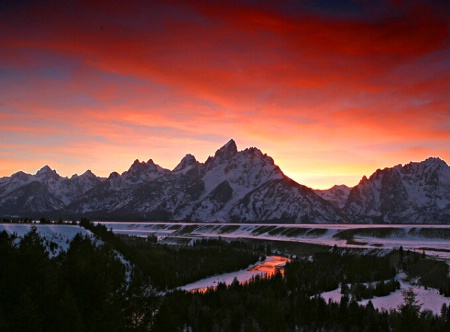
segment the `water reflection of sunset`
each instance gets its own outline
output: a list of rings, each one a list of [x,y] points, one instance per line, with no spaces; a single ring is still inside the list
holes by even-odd
[[[236,278],[241,284],[244,283],[251,282],[252,278],[256,276],[267,277],[273,275],[278,269],[283,275],[284,273],[283,267],[291,259],[281,256],[268,256],[264,261],[244,270],[224,274],[204,279],[182,287],[180,288],[187,291],[204,293],[209,289],[215,289],[221,282],[229,286]]]
[[[283,275],[284,273],[284,267],[286,263],[287,262],[291,260],[287,258],[282,256],[269,256],[268,259],[261,264],[259,264],[248,270],[250,271],[263,272],[264,274],[268,276],[276,272],[276,270],[280,270]]]

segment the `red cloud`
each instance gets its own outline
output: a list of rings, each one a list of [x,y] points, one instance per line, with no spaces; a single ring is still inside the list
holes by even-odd
[[[186,137],[226,133],[228,137],[237,135],[250,144],[272,146],[270,142],[311,142],[311,149],[347,145],[351,149],[377,141],[397,143],[411,142],[409,153],[428,149],[419,142],[442,142],[448,140],[448,129],[442,123],[448,123],[448,18],[437,9],[419,2],[394,4],[395,15],[376,8],[372,16],[356,17],[332,16],[306,8],[294,13],[267,5],[255,7],[228,3],[212,6],[209,2],[181,3],[135,3],[124,5],[99,2],[74,3],[66,7],[47,2],[3,15],[0,24],[1,67],[12,74],[9,78],[0,76],[2,107],[22,111],[28,114],[15,117],[0,114],[5,119],[0,128],[12,132],[20,128],[34,130],[26,119],[38,119],[38,128],[53,132],[64,123],[63,130],[86,133],[118,144],[127,136],[170,136],[176,130]],[[53,72],[55,68],[65,74],[60,78]],[[449,155],[440,148],[437,153]]]

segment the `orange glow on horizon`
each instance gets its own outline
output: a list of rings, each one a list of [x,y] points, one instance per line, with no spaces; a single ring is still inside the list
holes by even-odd
[[[325,189],[337,184],[354,185],[377,169],[438,156],[449,164],[449,33],[448,5],[441,0],[428,4],[413,0],[407,4],[395,2],[348,3],[344,6],[326,6],[313,2],[265,4],[254,5],[250,3],[211,5],[209,1],[154,3],[133,2],[127,5],[83,2],[62,6],[53,1],[16,6],[5,6],[0,16],[0,74],[0,178],[21,170],[32,174],[47,164],[65,177],[91,169],[96,175],[106,177],[113,171],[124,172],[137,159],[146,161],[150,159],[164,168],[173,169],[188,152],[203,162],[232,137],[237,142],[239,150],[254,146],[271,156],[285,174],[300,183],[316,189]]]

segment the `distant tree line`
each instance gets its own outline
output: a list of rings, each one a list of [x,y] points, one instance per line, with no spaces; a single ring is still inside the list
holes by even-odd
[[[36,219],[25,217],[23,218],[2,218],[0,219],[0,223],[19,223],[32,224],[36,223],[43,224],[63,224],[78,225],[78,222],[75,220],[70,221],[64,220],[60,218],[56,220],[54,220],[43,217]]]

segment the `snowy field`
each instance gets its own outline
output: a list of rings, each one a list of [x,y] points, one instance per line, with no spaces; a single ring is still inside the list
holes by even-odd
[[[108,229],[112,229],[115,233],[141,236],[156,235],[162,242],[166,239],[181,237],[195,238],[202,237],[251,238],[284,241],[291,241],[352,248],[385,249],[397,248],[402,245],[405,250],[419,250],[440,259],[450,262],[450,242],[447,236],[450,229],[450,225],[329,225],[255,224],[202,224],[180,223],[142,223],[102,222]],[[0,232],[5,231],[9,234],[15,234],[18,238],[17,242],[34,227],[43,239],[48,248],[51,257],[57,256],[61,251],[66,251],[72,239],[78,234],[94,238],[93,234],[82,227],[69,225],[39,224],[0,224]],[[289,259],[279,256],[269,256],[264,262],[253,265],[246,269],[203,279],[180,288],[188,291],[197,290],[204,290],[209,287],[215,287],[220,282],[230,285],[235,278],[240,282],[248,282],[253,276],[272,274],[275,270],[275,266],[284,264]],[[423,309],[431,310],[434,314],[439,314],[443,303],[450,304],[450,299],[442,296],[436,289],[428,288],[410,284],[404,280],[405,275],[401,274],[397,276],[403,290],[412,286]],[[371,300],[375,308],[382,309],[395,309],[404,301],[400,289],[384,297],[375,297]],[[340,302],[341,294],[339,289],[321,294],[324,299]],[[118,257],[127,267],[127,280],[132,266],[117,252]],[[344,240],[339,234],[352,229],[353,235],[350,242],[347,235]],[[57,243],[56,249],[51,251],[48,245],[52,242]],[[376,229],[372,236],[367,235],[369,229]],[[360,304],[367,304],[369,300],[362,300]],[[359,230],[363,230],[363,236],[358,235]],[[384,227],[387,231],[379,232]]]
[[[89,237],[94,244],[99,245],[103,245],[102,241],[96,238],[92,232],[82,227],[73,225],[49,224],[25,224],[7,223],[1,224],[0,222],[0,232],[5,231],[9,234],[17,236],[16,242],[19,243],[24,236],[31,231],[32,227],[35,227],[37,232],[44,241],[44,244],[47,249],[50,258],[58,256],[61,252],[65,252],[68,250],[70,243],[77,234]],[[126,267],[126,277],[128,284],[131,279],[132,264],[128,261],[127,261],[123,255],[116,251],[115,252],[116,258]],[[52,246],[51,243],[57,244]]]
[[[401,246],[406,250],[423,252],[427,255],[436,259],[443,260],[450,264],[450,225],[376,225],[346,224],[272,224],[174,223],[153,222],[149,223],[117,222],[101,222],[107,227],[118,234],[125,234],[141,236],[155,235],[160,241],[169,243],[172,238],[185,238],[218,237],[234,239],[242,238],[259,239],[278,241],[290,241],[348,248],[361,248],[370,251],[374,249],[386,250],[397,249]],[[398,275],[402,290],[413,287],[419,301],[422,305],[422,309],[427,309],[438,315],[443,303],[450,304],[450,299],[439,294],[438,290],[430,288],[426,289],[416,285],[412,285],[404,280],[405,275]],[[249,281],[258,272],[248,269],[204,279],[182,287],[185,290],[204,290],[208,287],[215,287],[220,281],[230,285],[235,277],[241,282]],[[401,289],[384,297],[375,297],[371,300],[374,306],[379,309],[396,309],[403,301]],[[339,302],[341,297],[340,289],[321,294],[324,299]],[[362,300],[360,304],[367,304],[369,300]]]
[[[10,235],[15,234],[18,238],[18,242],[26,234],[31,231],[32,227],[36,227],[36,231],[43,239],[48,251],[50,257],[57,256],[62,251],[67,251],[70,243],[77,234],[94,238],[93,234],[89,231],[82,227],[71,225],[47,224],[12,224],[7,223],[3,224],[0,224],[0,232],[5,231]],[[49,244],[52,242],[57,245],[54,250],[50,250]]]
[[[176,238],[218,237],[235,239],[240,238],[260,239],[278,241],[289,241],[351,248],[376,249],[397,249],[401,246],[406,250],[425,252],[426,255],[450,262],[450,225],[373,225],[351,224],[254,224],[220,223],[175,223],[153,222],[100,222],[117,234],[126,234],[145,237],[149,235],[157,236],[159,240],[164,241],[165,239]]]
[[[378,309],[384,309],[386,310],[397,309],[399,305],[404,303],[401,290],[412,287],[417,295],[416,297],[423,310],[430,310],[435,314],[440,315],[441,306],[445,303],[450,306],[450,298],[440,295],[438,290],[431,288],[426,289],[422,286],[414,285],[405,281],[406,275],[402,273],[396,276],[396,278],[400,283],[401,289],[394,292],[387,296],[381,297],[375,297],[370,300],[364,300],[357,302],[366,306],[369,301],[372,301],[374,307]],[[327,302],[330,300],[339,303],[342,295],[341,292],[341,288],[328,292],[320,294]]]

